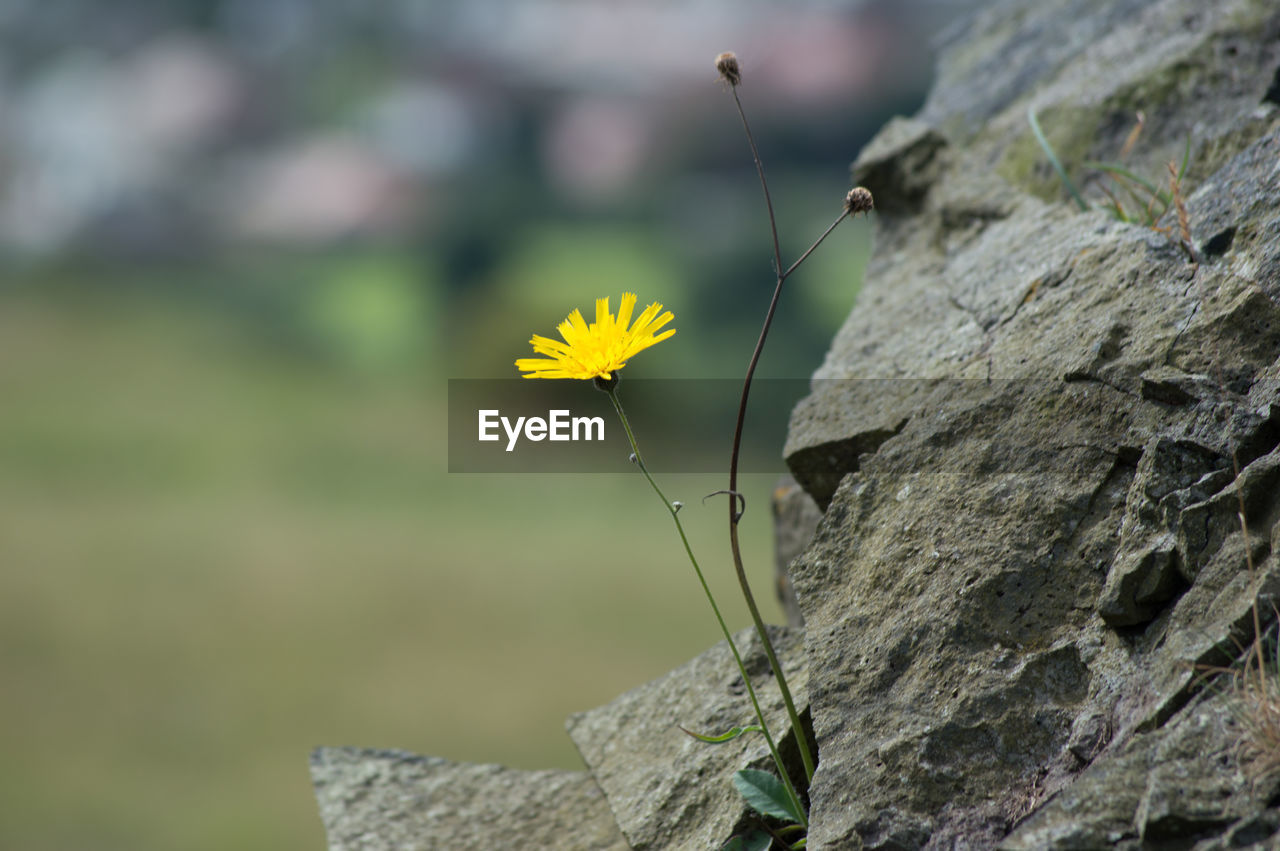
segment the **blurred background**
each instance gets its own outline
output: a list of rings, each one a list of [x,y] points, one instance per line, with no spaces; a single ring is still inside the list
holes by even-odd
[[[1,0],[0,5],[0,788],[0,847],[8,849],[267,849],[324,847],[306,770],[316,744],[386,747],[527,768],[580,767],[562,722],[684,662],[720,637],[663,511],[635,476],[447,475],[446,379],[510,377],[532,331],[548,335],[569,310],[630,289],[675,311],[678,335],[631,366],[642,377],[740,377],[773,285],[767,223],[745,140],[712,58],[732,48],[744,64],[742,93],[769,173],[786,258],[794,258],[838,213],[858,149],[889,116],[914,112],[930,80],[930,39],[967,3],[752,0],[404,0],[374,4],[317,0]],[[760,375],[806,377],[855,299],[870,240],[866,221],[843,225],[789,285]],[[731,578],[721,501],[698,502],[724,478],[671,476],[665,488],[690,506],[683,515],[734,627],[749,623]],[[768,502],[773,476],[748,477],[745,552],[768,616],[775,620]]]

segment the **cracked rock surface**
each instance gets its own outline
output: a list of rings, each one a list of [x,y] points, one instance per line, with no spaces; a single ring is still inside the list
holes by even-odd
[[[1195,666],[1229,665],[1252,636],[1252,605],[1280,588],[1280,271],[1280,120],[1273,81],[1280,72],[1280,9],[1269,3],[1232,0],[1220,3],[1058,0],[996,3],[960,30],[940,61],[940,80],[920,116],[891,123],[854,166],[878,202],[876,246],[862,294],[793,416],[785,455],[795,478],[825,512],[812,543],[790,566],[807,633],[810,702],[821,760],[813,785],[809,848],[1139,848],[1167,840],[1214,848],[1275,832],[1270,780],[1250,777],[1238,697],[1202,688]],[[1029,106],[1073,173],[1083,160],[1115,159],[1138,107],[1148,118],[1129,166],[1168,186],[1165,164],[1175,151],[1191,150],[1183,186],[1193,251],[1182,245],[1175,211],[1150,228],[1072,205],[1030,133]],[[1086,197],[1105,201],[1097,186],[1084,181]]]

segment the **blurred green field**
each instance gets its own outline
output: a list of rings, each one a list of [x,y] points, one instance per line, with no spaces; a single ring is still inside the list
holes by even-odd
[[[267,849],[324,847],[307,774],[307,752],[319,744],[401,748],[463,760],[533,767],[578,767],[577,756],[562,729],[563,719],[662,673],[718,640],[718,632],[662,509],[637,476],[449,476],[445,471],[445,369],[438,366],[376,375],[297,353],[254,325],[163,297],[14,288],[0,295],[0,666],[4,684],[0,732],[0,847],[16,849]],[[723,478],[667,477],[665,487],[688,504],[683,516],[733,627],[747,624],[728,563],[722,502],[699,503],[700,495],[724,486]],[[753,476],[745,484],[749,503],[744,544],[759,594],[770,598],[771,562],[768,498],[773,476]],[[765,617],[781,619],[771,598]]]

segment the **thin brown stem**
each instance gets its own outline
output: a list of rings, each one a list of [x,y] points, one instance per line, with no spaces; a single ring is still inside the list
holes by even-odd
[[[729,534],[734,567],[743,596],[772,668],[792,724],[807,778],[811,783],[816,762],[789,688],[750,587],[742,558],[738,530],[741,513],[734,495],[738,494],[738,471],[743,431],[751,384],[787,277],[797,269],[849,213],[847,208],[789,268],[783,269],[775,215],[761,159],[735,87],[731,88],[737,110],[744,128],[765,198],[773,246],[776,284],[762,328],[748,365],[739,404],[731,453],[728,489],[731,495],[729,507]]]
[[[747,138],[762,188],[767,209],[771,233],[776,273],[781,275],[782,264],[779,239],[776,224],[776,220],[769,190],[765,176],[762,162],[751,130],[735,86],[730,87],[731,92]]]
[[[849,215],[849,211],[845,210],[834,220],[817,240],[780,276],[784,280],[792,274],[813,252],[838,225]]]
[[[737,493],[737,478],[742,438],[751,383],[765,344],[776,310],[785,281],[812,253],[825,239],[849,214],[847,210],[841,213],[815,242],[788,268],[778,275],[774,292],[759,336],[748,365],[736,420],[730,463],[729,491],[732,495]],[[730,515],[734,526],[742,513],[735,511],[736,503],[730,500]],[[763,170],[760,177],[763,181]]]

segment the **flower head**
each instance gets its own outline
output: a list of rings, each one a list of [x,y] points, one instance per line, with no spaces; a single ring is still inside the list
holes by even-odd
[[[741,71],[737,56],[732,52],[722,52],[715,58],[715,67],[725,81],[734,87],[741,83]]]
[[[847,193],[844,204],[845,211],[852,215],[870,212],[874,207],[873,197],[869,190],[861,186],[856,186]]]
[[[637,300],[636,294],[624,293],[616,318],[609,310],[609,298],[596,299],[596,321],[588,325],[577,308],[558,327],[563,342],[534,334],[530,342],[535,352],[546,357],[516,359],[515,366],[529,378],[612,379],[614,372],[625,366],[628,359],[637,353],[673,335],[676,329],[658,331],[675,317],[670,311],[663,313],[661,303],[652,303],[631,323],[631,316]]]

